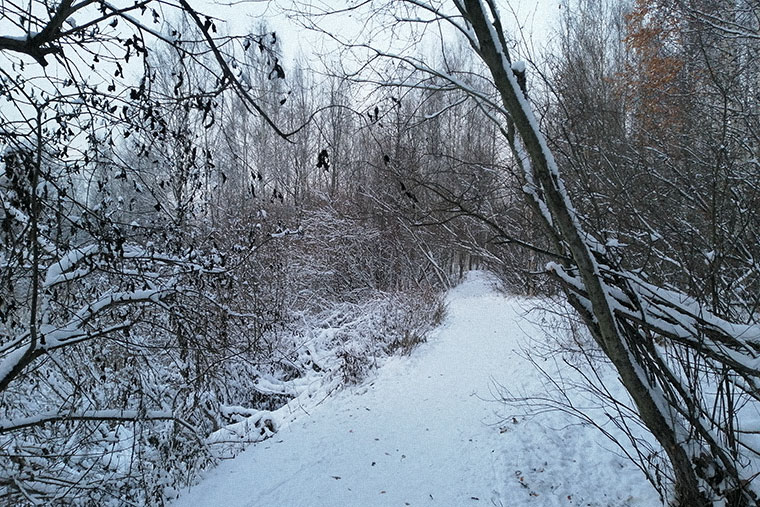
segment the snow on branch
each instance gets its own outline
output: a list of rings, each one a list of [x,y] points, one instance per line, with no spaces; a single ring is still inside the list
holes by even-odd
[[[126,321],[105,327],[85,328],[89,323],[115,307],[131,304],[162,304],[162,300],[177,291],[174,287],[150,290],[141,290],[108,294],[81,308],[66,324],[59,326],[47,324],[41,325],[39,329],[40,337],[32,349],[30,344],[24,344],[30,337],[29,332],[13,342],[15,349],[5,348],[7,353],[0,364],[0,392],[4,389],[25,367],[41,355],[51,350],[99,337],[130,327],[131,323]]]
[[[23,418],[0,420],[0,434],[6,433],[34,426],[39,426],[49,422],[72,421],[109,421],[132,422],[151,420],[155,421],[162,420],[172,420],[194,433],[194,428],[188,423],[176,417],[169,411],[155,410],[142,411],[136,410],[91,410],[71,413],[61,412],[49,412]]]
[[[685,294],[651,285],[630,272],[622,273],[603,268],[602,273],[609,275],[604,284],[608,298],[615,313],[621,319],[632,322],[660,336],[702,351],[710,358],[739,372],[754,386],[760,371],[760,324],[749,325],[733,323],[717,316]],[[551,261],[546,269],[554,273],[568,289],[584,300],[588,300],[586,290],[582,280],[558,264]],[[612,276],[627,280],[627,289],[633,290],[634,301],[626,291],[619,288]]]
[[[92,272],[96,268],[94,263],[87,264],[85,261],[107,252],[106,249],[96,244],[92,244],[83,247],[72,249],[50,265],[45,273],[44,287],[49,288],[67,282],[82,278]],[[120,256],[124,260],[143,261],[148,261],[171,265],[181,266],[187,270],[215,274],[224,272],[223,268],[208,268],[191,260],[187,257],[151,252],[142,247],[134,245],[125,245]]]

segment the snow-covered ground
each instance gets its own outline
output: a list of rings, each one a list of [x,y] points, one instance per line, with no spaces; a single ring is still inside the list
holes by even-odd
[[[182,492],[176,507],[225,506],[297,507],[302,506],[554,506],[657,506],[659,498],[633,465],[612,452],[613,446],[597,431],[558,411],[522,420],[506,416],[516,410],[496,401],[496,385],[508,386],[512,391],[538,392],[543,388],[540,376],[520,352],[544,334],[525,316],[526,304],[496,292],[488,273],[472,272],[448,297],[448,315],[445,323],[409,357],[391,357],[366,384],[340,392],[314,407],[306,409],[271,439],[252,446],[233,460],[224,461],[191,490]]]

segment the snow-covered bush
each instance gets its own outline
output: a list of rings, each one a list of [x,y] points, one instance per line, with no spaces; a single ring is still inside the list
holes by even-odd
[[[0,504],[161,504],[217,458],[274,433],[291,403],[306,403],[314,388],[326,392],[359,379],[386,354],[411,351],[443,310],[434,292],[447,283],[442,273],[430,274],[437,254],[423,247],[395,216],[378,211],[366,200],[349,203],[344,197],[374,181],[371,164],[330,147],[334,168],[312,168],[312,139],[305,135],[294,148],[280,146],[262,117],[243,112],[242,101],[209,91],[227,80],[203,79],[204,62],[180,60],[173,51],[149,55],[144,62],[156,72],[123,94],[96,85],[72,101],[69,90],[44,105],[28,94],[22,104],[41,113],[0,128],[0,425]],[[358,177],[343,185],[335,167],[343,159]],[[248,38],[264,60],[274,44]],[[282,86],[262,101],[283,105]],[[3,92],[14,104],[22,88],[5,87]],[[270,63],[255,89],[265,92]],[[354,128],[353,119],[337,118],[347,132]]]
[[[333,351],[338,362],[331,368],[331,374],[336,375],[345,383],[355,383],[361,381],[372,367],[377,366],[379,360],[386,356],[399,353],[408,354],[420,343],[424,341],[431,328],[441,321],[446,310],[439,296],[418,291],[392,294],[376,293],[373,298],[359,303],[344,303],[337,305],[314,316],[314,325],[310,331],[314,338]]]
[[[406,351],[423,339],[441,305],[430,286],[403,293],[394,265],[404,252],[396,241],[393,256],[369,255],[378,247],[379,229],[360,230],[341,244],[317,244],[325,234],[337,234],[337,229],[303,227],[286,233],[276,222],[291,222],[295,214],[285,206],[268,212],[243,208],[212,227],[190,221],[180,229],[154,219],[148,227],[135,220],[126,228],[109,222],[116,212],[127,218],[131,213],[107,205],[95,214],[99,221],[84,221],[39,254],[41,277],[38,333],[52,346],[41,346],[29,366],[15,372],[31,322],[28,306],[22,305],[33,282],[30,272],[15,268],[6,271],[4,318],[0,340],[1,370],[9,379],[0,400],[0,501],[13,504],[42,502],[75,505],[161,504],[197,477],[199,471],[245,444],[271,436],[280,425],[282,411],[291,402],[306,403],[312,389],[332,390],[347,382],[358,381],[377,360],[396,350]],[[4,258],[32,259],[32,251],[24,244],[5,242]],[[11,235],[29,215],[22,210],[13,216],[6,208]],[[353,255],[368,256],[366,262],[352,262]],[[61,199],[74,209],[81,204]]]

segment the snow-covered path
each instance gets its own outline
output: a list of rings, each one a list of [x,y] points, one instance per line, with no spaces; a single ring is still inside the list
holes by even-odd
[[[212,470],[200,484],[181,496],[176,506],[247,506],[258,507],[337,506],[600,505],[655,505],[658,499],[632,465],[604,449],[612,447],[597,431],[588,427],[566,426],[576,422],[561,414],[550,414],[538,421],[502,420],[508,409],[494,400],[494,382],[518,389],[539,389],[541,385],[532,366],[515,352],[531,342],[527,336],[541,334],[523,316],[524,310],[517,301],[495,292],[487,274],[474,272],[449,295],[447,322],[408,358],[391,358],[368,385],[343,391],[287,425],[271,439],[250,447],[246,452]]]

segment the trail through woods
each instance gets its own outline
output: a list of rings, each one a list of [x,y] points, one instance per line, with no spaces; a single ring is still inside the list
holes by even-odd
[[[530,302],[498,293],[489,274],[472,271],[463,283],[448,294],[448,315],[443,325],[409,357],[396,357],[387,361],[364,385],[346,390],[301,413],[271,439],[252,446],[233,460],[227,460],[209,472],[200,484],[182,494],[176,506],[249,506],[253,507],[342,506],[515,506],[532,505],[657,506],[659,498],[634,466],[614,452],[614,447],[599,431],[563,413],[551,412],[529,418],[511,417],[521,409],[496,401],[500,385],[516,393],[541,393],[544,384],[534,366],[524,358],[525,352],[544,339],[538,314],[528,314]],[[541,365],[558,378],[572,374],[562,369],[562,362],[549,360]]]

